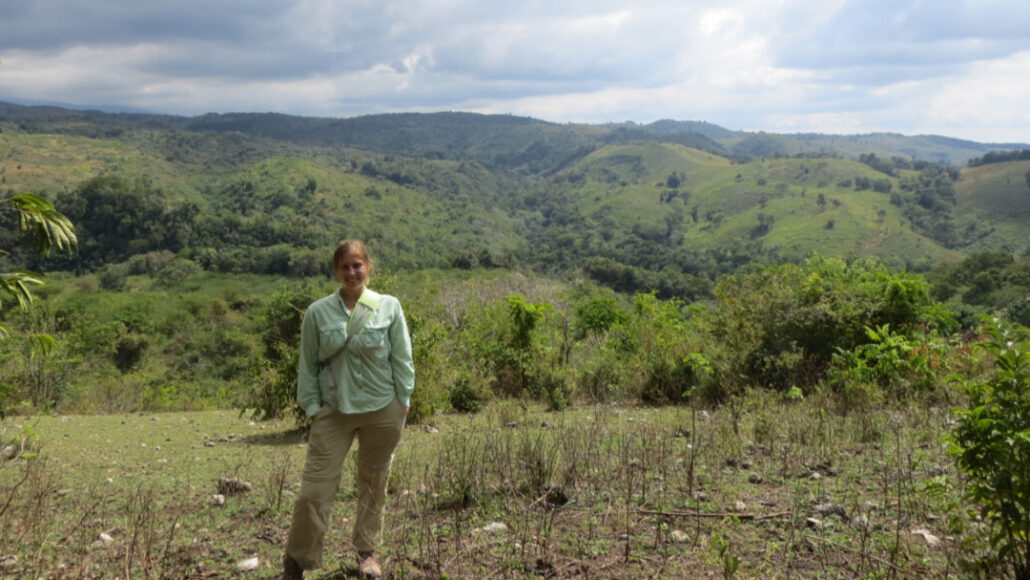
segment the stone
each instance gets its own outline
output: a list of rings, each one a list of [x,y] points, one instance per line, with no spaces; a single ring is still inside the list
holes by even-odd
[[[503,533],[508,531],[508,526],[502,522],[493,522],[481,528],[473,530],[474,533],[485,533],[498,534]]]
[[[841,505],[832,503],[821,503],[814,506],[814,510],[820,515],[824,517],[835,516],[845,522],[847,522],[849,518],[845,509]]]
[[[763,481],[763,477],[759,474],[755,473],[751,473],[748,477],[748,482],[754,484],[761,484]]]
[[[242,561],[237,564],[236,570],[240,572],[244,572],[256,570],[259,566],[260,562],[257,557],[253,557]]]
[[[219,494],[212,494],[208,499],[208,504],[217,507],[224,506],[226,502],[226,498],[225,495]]]
[[[931,531],[922,528],[910,530],[910,534],[914,537],[917,537],[922,539],[929,548],[937,547],[941,544],[941,540],[930,532]]]
[[[737,512],[743,512],[747,510],[747,505],[742,501],[738,501],[740,500],[734,502],[732,509],[732,511]]]
[[[670,539],[677,543],[686,543],[690,541],[690,536],[686,533],[680,530],[672,530],[670,533]]]
[[[114,538],[110,535],[102,531],[97,538],[98,541],[105,545],[107,545],[114,542]]]

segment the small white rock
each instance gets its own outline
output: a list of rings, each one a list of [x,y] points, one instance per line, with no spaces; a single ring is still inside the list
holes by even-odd
[[[690,536],[686,533],[680,530],[672,530],[670,533],[670,537],[674,542],[681,543],[686,543],[690,541]]]
[[[237,564],[236,570],[241,572],[252,571],[257,569],[259,565],[259,560],[256,556],[242,561]]]
[[[105,532],[102,532],[98,535],[97,540],[106,545],[112,543],[114,540],[114,538]]]
[[[941,540],[929,531],[921,528],[919,529],[915,529],[911,531],[911,535],[919,537],[924,540],[928,547],[935,547],[940,546]]]
[[[226,502],[226,498],[225,495],[219,494],[214,494],[209,497],[208,504],[215,506],[224,506]]]
[[[488,533],[502,533],[508,531],[508,526],[501,522],[493,522],[483,527],[475,530],[475,532]]]
[[[747,507],[745,503],[742,501],[737,500],[739,501],[734,502],[733,509],[733,511],[738,512],[742,512],[746,511]]]
[[[107,484],[111,484],[114,482],[113,478],[108,477],[108,478],[105,479],[105,483]]]

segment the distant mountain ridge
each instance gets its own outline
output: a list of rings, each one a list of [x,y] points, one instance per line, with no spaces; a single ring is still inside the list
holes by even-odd
[[[526,117],[458,112],[418,113],[391,113],[342,118],[309,117],[272,113],[212,113],[191,117],[131,112],[107,112],[48,106],[28,106],[0,101],[0,121],[12,122],[27,132],[81,133],[106,128],[107,132],[144,127],[194,131],[232,132],[307,145],[329,146],[346,145],[381,152],[435,158],[474,159],[489,167],[513,169],[525,173],[547,175],[607,144],[635,141],[670,141],[740,160],[768,157],[833,156],[852,158],[871,153],[888,158],[895,156],[964,166],[969,160],[991,151],[1030,148],[1030,143],[983,143],[937,135],[906,136],[894,133],[835,135],[808,133],[782,134],[731,130],[705,121],[660,120],[649,124],[559,124]]]

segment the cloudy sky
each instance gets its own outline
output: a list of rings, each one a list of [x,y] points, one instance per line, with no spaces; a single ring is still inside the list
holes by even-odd
[[[792,132],[939,134],[988,142],[1030,142],[1030,3],[1025,0],[63,0],[1,0],[0,11],[0,100],[128,107],[182,115],[237,111],[343,117],[384,112],[453,110],[522,115],[558,122],[650,122],[658,119],[703,120],[734,129]]]

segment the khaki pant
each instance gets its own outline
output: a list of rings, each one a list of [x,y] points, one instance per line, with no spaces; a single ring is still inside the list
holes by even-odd
[[[324,540],[346,456],[356,436],[358,440],[356,481],[357,507],[353,532],[353,544],[357,551],[374,551],[381,541],[386,490],[394,451],[401,438],[406,414],[396,397],[389,405],[377,411],[358,414],[344,414],[327,406],[314,415],[309,437],[309,445],[303,473],[300,494],[295,504],[286,550],[304,569],[321,568]]]

